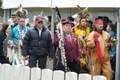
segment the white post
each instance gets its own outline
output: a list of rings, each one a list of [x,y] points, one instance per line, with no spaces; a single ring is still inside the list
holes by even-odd
[[[8,64],[2,64],[2,79],[0,80],[9,80],[10,78],[10,74],[13,74],[11,73],[10,72],[10,65]]]
[[[120,8],[118,9],[117,20],[117,42],[118,40],[117,44],[116,57],[116,69],[115,76],[115,80],[120,80],[120,62],[119,64],[120,60]]]
[[[52,80],[53,76],[52,78],[53,74],[52,76],[53,73],[52,70],[48,69],[42,69],[42,76],[41,80]]]
[[[66,72],[65,79],[66,80],[78,80],[77,77],[77,73],[73,72]]]
[[[51,31],[53,41],[54,39],[54,30],[55,24],[54,26],[55,20],[55,10],[56,9],[52,8],[52,12],[51,25]]]
[[[84,73],[82,74],[83,73],[79,74],[79,80],[91,80],[91,77],[93,77],[89,74]]]
[[[4,21],[6,21],[6,9],[4,9],[3,20]]]
[[[108,79],[104,76],[98,75],[94,76],[93,75],[93,80],[106,80]]]
[[[15,66],[11,66],[10,70],[11,69],[10,73],[11,71],[10,78],[9,80],[20,80],[19,75],[20,77],[20,67]]]
[[[31,79],[29,80],[41,80],[41,69],[39,68],[31,68],[31,76],[30,74]]]
[[[64,80],[65,73],[63,71],[59,70],[55,70],[53,73],[53,80]]]
[[[30,68],[26,66],[22,66],[24,67],[20,67],[20,71],[19,80],[30,80]]]

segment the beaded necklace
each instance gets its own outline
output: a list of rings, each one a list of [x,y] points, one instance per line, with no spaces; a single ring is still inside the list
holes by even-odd
[[[19,39],[23,39],[24,38],[26,31],[27,33],[27,28],[25,27],[23,27],[21,31],[20,27],[19,25],[18,29]]]

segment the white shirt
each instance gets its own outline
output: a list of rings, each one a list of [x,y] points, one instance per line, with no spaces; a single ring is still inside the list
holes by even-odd
[[[42,28],[37,28],[39,32],[39,37],[41,37]]]

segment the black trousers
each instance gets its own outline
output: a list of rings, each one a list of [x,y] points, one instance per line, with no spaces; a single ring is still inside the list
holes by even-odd
[[[70,71],[75,72],[78,74],[80,73],[80,69],[79,62],[78,61],[74,61],[72,62],[68,62],[67,65],[70,70]]]
[[[36,67],[37,66],[37,63],[38,63],[38,66],[39,68],[44,69],[46,67],[47,56],[37,56],[37,55],[29,55],[29,66],[31,69],[32,67]],[[38,61],[38,62],[37,62]]]
[[[0,62],[1,64],[8,63],[9,65],[9,63],[8,59],[4,56],[0,56]]]
[[[110,61],[112,70],[114,71],[113,79],[111,80],[115,80],[115,75],[116,63],[116,57],[112,58]]]

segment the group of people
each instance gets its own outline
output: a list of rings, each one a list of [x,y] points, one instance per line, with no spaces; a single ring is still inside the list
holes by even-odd
[[[106,24],[104,19],[101,17],[96,18],[94,22],[91,21],[86,19],[86,17],[81,17],[78,22],[79,23],[74,24],[74,19],[71,17],[69,17],[60,21],[56,27],[56,30],[54,36],[54,40],[52,40],[50,29],[54,26],[49,25],[49,27],[44,26],[44,20],[43,16],[37,15],[34,22],[35,25],[32,27],[30,27],[29,23],[26,23],[26,18],[25,16],[21,16],[17,17],[15,13],[12,16],[12,24],[2,23],[2,28],[0,32],[0,37],[1,35],[0,42],[0,63],[8,63],[12,65],[16,65],[21,66],[25,65],[25,61],[27,60],[28,62],[27,66],[31,67],[30,68],[38,66],[39,68],[44,69],[46,66],[47,56],[49,60],[49,61],[54,60],[54,69],[56,69],[66,71],[72,71],[78,73],[78,74],[83,72],[85,73],[89,73],[93,75],[98,75],[103,74],[107,79],[108,80],[112,80],[112,79],[114,72],[111,67],[112,60],[115,56],[116,50],[116,42],[115,37],[116,39],[116,32],[112,29],[114,29],[114,25],[112,23],[108,23]],[[48,22],[51,22],[51,18],[49,15],[50,21]]]
[[[115,26],[111,23],[109,23],[106,25],[104,24],[104,20],[98,17],[95,21],[94,20],[92,31],[91,28],[88,26],[87,25],[88,21],[87,20],[85,17],[81,17],[78,23],[78,24],[73,27],[72,28],[71,22],[67,19],[62,21],[63,35],[64,44],[65,54],[66,57],[68,70],[78,73],[82,72],[86,72],[91,74],[94,75],[98,75],[103,74],[107,79],[108,80],[112,80],[114,72],[112,69],[111,65],[114,66],[115,66],[115,62],[111,62],[114,60],[111,60],[115,57],[116,49],[116,34],[114,30],[113,30]],[[54,39],[54,45],[55,47],[59,47],[59,45],[61,45],[59,41],[60,41],[59,34],[61,33],[56,33]],[[62,57],[63,54],[60,52],[61,48],[59,48],[58,53],[58,62],[64,62],[61,60],[65,60]],[[106,31],[104,30],[104,26],[106,26]],[[65,67],[60,67],[63,68]],[[62,68],[61,70],[63,70]]]

